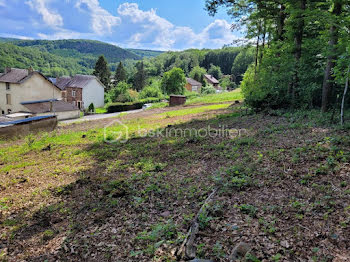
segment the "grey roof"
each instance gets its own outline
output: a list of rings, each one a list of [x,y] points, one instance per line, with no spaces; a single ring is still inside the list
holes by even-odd
[[[47,102],[51,102],[60,101],[57,99],[47,99],[45,100],[29,101],[21,102],[20,104],[24,105],[29,104],[42,103]]]
[[[31,71],[30,73],[28,69],[26,69],[10,68],[9,71],[2,74],[0,74],[0,82],[19,84],[20,84],[31,78],[33,75],[38,74],[50,83],[56,88],[58,88],[55,84],[51,82],[48,78],[41,73],[37,71]]]
[[[56,81],[56,86],[60,88],[62,90],[64,90],[69,82],[71,81],[71,78],[69,77],[59,77],[61,78],[57,78]]]
[[[62,90],[63,90],[68,87],[81,88],[83,88],[93,80],[96,80],[102,84],[100,85],[103,85],[98,79],[96,76],[90,75],[79,75],[79,74],[72,77],[63,77],[57,78],[56,83],[57,86]]]
[[[202,83],[199,82],[191,78],[186,78],[187,83],[188,83],[193,86],[202,86]]]
[[[23,106],[27,108],[31,113],[40,113],[55,112],[59,112],[72,111],[79,110],[78,107],[74,106],[74,105],[64,101],[60,100],[56,101],[52,101],[52,111],[50,110],[51,108],[51,102],[43,101],[45,102],[36,102],[28,103],[24,102]]]
[[[216,78],[211,75],[207,74],[204,75],[211,84],[219,84],[219,82]]]
[[[23,69],[11,68],[12,69],[8,72],[0,76],[0,82],[17,83],[19,83],[27,77],[28,77],[29,73],[27,69]]]
[[[13,125],[20,124],[28,122],[37,121],[44,119],[56,117],[53,115],[49,115],[47,116],[40,116],[32,117],[24,119],[17,120],[13,121],[5,122],[0,122],[0,126],[1,126],[4,125],[2,126]]]

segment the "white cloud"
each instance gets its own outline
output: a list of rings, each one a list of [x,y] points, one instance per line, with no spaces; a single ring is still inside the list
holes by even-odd
[[[5,1],[6,0],[0,0],[0,6],[5,7],[6,6]]]
[[[54,11],[50,11],[47,5],[49,2],[49,0],[30,0],[26,2],[25,3],[30,6],[31,9],[37,12],[41,15],[43,20],[45,24],[53,28],[63,26],[63,20],[62,16]]]
[[[74,39],[81,38],[85,36],[88,36],[88,34],[83,34],[79,32],[76,32],[62,29],[62,30],[59,31],[54,33],[55,34],[50,34],[38,33],[38,37],[42,39],[52,40],[67,39]]]
[[[115,15],[101,7],[100,0],[25,0],[27,5],[23,6],[23,0],[14,0],[8,1],[0,0],[0,6],[6,2],[5,7],[0,8],[0,23],[10,25],[4,30],[0,31],[0,33],[14,34],[36,38],[47,39],[85,38],[99,40],[112,43],[118,43],[119,46],[127,47],[168,50],[178,50],[190,48],[219,48],[226,44],[232,43],[237,37],[231,32],[229,23],[224,20],[216,20],[211,23],[200,31],[196,33],[191,27],[185,26],[177,26],[166,19],[158,15],[156,9],[145,10],[141,10],[137,3],[124,3],[118,6]]]
[[[75,6],[77,8],[82,12],[86,12],[90,13],[92,19],[91,23],[91,27],[94,32],[95,33],[99,35],[103,35],[107,33],[110,34],[113,32],[113,27],[119,25],[121,21],[119,17],[114,16],[100,6],[98,0],[78,0]]]
[[[119,28],[119,33],[128,39],[123,43],[132,47],[150,47],[165,50],[172,49],[195,48],[209,47],[216,48],[221,47],[226,44],[230,44],[235,38],[230,28],[230,24],[224,20],[216,20],[205,28],[202,32],[196,33],[189,27],[182,27],[176,26],[167,20],[157,15],[154,9],[147,11],[140,10],[138,5],[135,3],[124,3],[119,6],[117,11],[121,19],[121,25]],[[123,27],[128,29],[124,31]]]
[[[14,38],[24,40],[33,40],[33,38],[21,35],[13,34],[0,34],[0,37],[10,38]]]

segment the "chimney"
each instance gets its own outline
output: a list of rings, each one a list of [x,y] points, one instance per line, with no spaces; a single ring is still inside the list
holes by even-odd
[[[28,74],[34,73],[32,72],[34,71],[32,67],[30,66],[28,69]]]
[[[11,68],[10,67],[6,67],[5,70],[4,74],[5,72],[5,74],[10,72],[11,70]]]

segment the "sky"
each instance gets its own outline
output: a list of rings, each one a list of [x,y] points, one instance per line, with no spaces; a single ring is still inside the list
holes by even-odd
[[[204,9],[206,0],[131,0],[127,1],[121,0],[0,0],[0,37],[9,37],[25,39],[47,39],[51,40],[62,39],[89,39],[98,40],[110,43],[126,48],[134,48],[158,50],[179,50],[191,48],[220,48],[225,45],[230,44],[236,39],[241,37],[240,32],[231,32],[231,20],[224,10],[220,10],[216,16],[211,18]]]

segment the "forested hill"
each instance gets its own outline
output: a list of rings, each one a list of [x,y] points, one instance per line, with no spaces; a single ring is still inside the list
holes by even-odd
[[[53,54],[65,57],[70,57],[81,58],[87,56],[92,56],[95,58],[102,54],[103,54],[110,63],[115,63],[127,59],[133,59],[137,60],[141,58],[141,57],[132,52],[126,50],[114,45],[110,44],[92,40],[57,40],[53,41],[45,40],[20,40],[12,42],[12,43],[18,46],[25,47],[33,47],[38,48],[43,51],[47,51]]]
[[[94,58],[85,58],[63,57],[58,55],[52,54],[48,52],[38,48],[28,47],[20,47],[8,42],[0,42],[0,72],[3,72],[5,67],[28,68],[31,66],[36,70],[37,70],[48,76],[52,76],[71,75],[79,73],[84,74],[88,74],[92,73],[92,68],[91,66],[94,62]]]
[[[125,49],[143,58],[155,57],[165,52],[161,51],[151,50],[135,49]]]
[[[11,38],[0,38],[0,73],[6,67],[16,67],[25,68],[31,66],[36,70],[39,70],[47,75],[54,76],[82,73],[92,73],[96,61],[99,55],[103,54],[106,58],[112,71],[114,71],[118,62],[126,60],[141,60],[142,58],[155,57],[163,53],[162,51],[131,49],[124,49],[114,45],[98,41],[90,40],[23,40]]]

